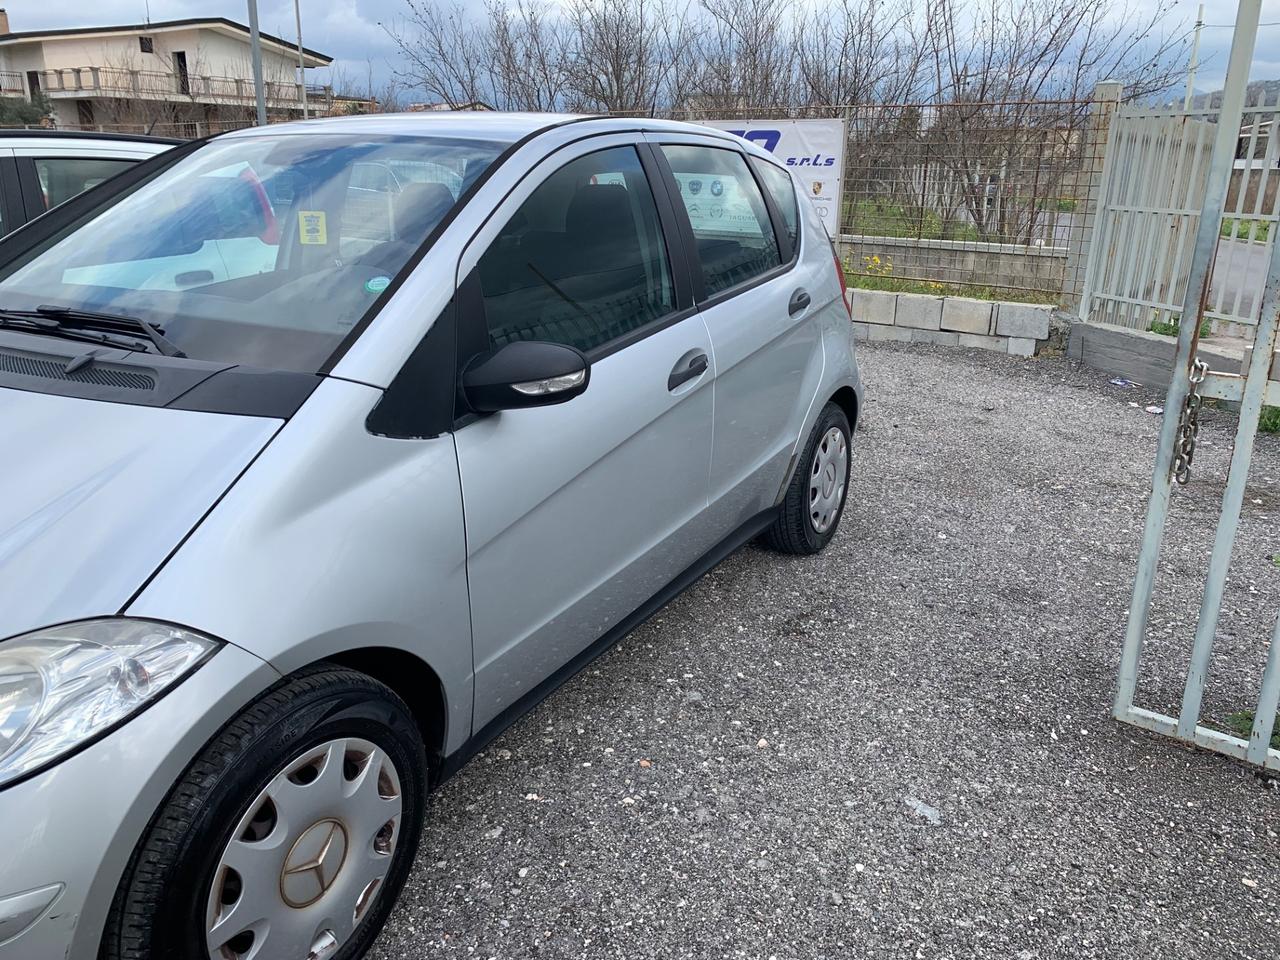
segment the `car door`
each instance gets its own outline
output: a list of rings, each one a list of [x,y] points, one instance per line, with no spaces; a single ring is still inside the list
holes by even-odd
[[[651,156],[627,136],[612,135],[565,147],[532,169],[468,246],[459,265],[459,359],[516,340],[547,340],[577,346],[592,363],[587,392],[561,405],[506,411],[462,422],[454,432],[464,500],[475,667],[477,731],[570,663],[700,558],[718,538],[705,522],[711,457],[713,360],[709,333],[693,307],[671,208]]]
[[[820,381],[824,359],[811,296],[816,284],[810,268],[797,268],[794,208],[791,228],[745,154],[727,140],[665,134],[648,134],[662,161],[670,192],[679,197],[695,295],[712,339],[716,369],[713,455],[710,482],[710,521],[733,529],[778,503],[797,441]]]

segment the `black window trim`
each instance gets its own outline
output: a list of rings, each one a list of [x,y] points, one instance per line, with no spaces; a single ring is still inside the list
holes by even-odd
[[[24,222],[34,219],[45,212],[38,176],[38,171],[35,164],[35,158],[30,156],[16,157],[17,176],[20,187],[21,200],[25,210]]]
[[[690,263],[698,310],[706,310],[746,293],[762,285],[785,275],[795,269],[798,259],[794,251],[790,260],[782,259],[784,241],[779,237],[778,222],[780,215],[773,204],[769,193],[760,182],[759,175],[752,165],[748,154],[731,143],[717,139],[703,139],[695,135],[680,134],[681,139],[669,139],[661,134],[653,143],[654,153],[665,172],[665,180],[669,193],[678,193],[674,173],[660,148],[664,146],[693,146],[730,151],[742,157],[762,195],[779,250],[780,264],[761,274],[711,295],[707,295],[701,264]],[[682,203],[676,209],[683,223],[685,242],[689,250],[696,250],[691,222]]]
[[[0,219],[0,236],[13,232],[23,225],[27,220],[16,158],[9,156],[0,156]]]
[[[789,263],[797,260],[800,252],[802,230],[798,196],[792,176],[785,166],[753,155],[747,155],[748,164],[766,203],[779,247],[782,263]],[[795,206],[796,228],[796,242],[793,244],[787,230],[785,216],[764,179],[760,169],[765,163],[780,170],[786,177],[792,189],[792,199]]]

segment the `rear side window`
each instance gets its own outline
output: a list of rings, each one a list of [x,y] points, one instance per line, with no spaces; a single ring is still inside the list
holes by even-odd
[[[775,205],[782,215],[784,228],[790,241],[790,249],[794,253],[798,246],[798,213],[797,198],[792,177],[780,167],[766,161],[758,161],[754,164]]]
[[[633,146],[607,149],[578,158],[556,171],[533,192],[503,228],[478,264],[491,343],[495,346],[517,340],[543,340],[571,345],[585,351],[604,345],[670,313],[674,307],[672,280],[653,196]]]
[[[64,157],[60,158],[38,158],[34,161],[46,211],[53,208],[133,165],[134,160],[99,158]]]
[[[753,279],[781,264],[779,250],[764,200],[744,157],[733,150],[688,145],[664,145],[662,149],[671,168],[691,224],[708,296]]]

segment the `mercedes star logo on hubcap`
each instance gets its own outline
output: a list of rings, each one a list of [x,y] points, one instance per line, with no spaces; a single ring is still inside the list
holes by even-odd
[[[314,903],[332,886],[344,863],[347,850],[347,837],[344,827],[336,820],[326,819],[315,823],[298,838],[285,861],[280,879],[280,889],[283,900],[291,907],[302,908]]]

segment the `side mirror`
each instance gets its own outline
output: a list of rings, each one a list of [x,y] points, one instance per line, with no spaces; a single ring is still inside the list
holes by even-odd
[[[477,356],[467,365],[462,375],[462,389],[469,406],[478,413],[562,403],[584,392],[590,380],[590,364],[580,351],[570,346],[542,341],[514,341]]]

